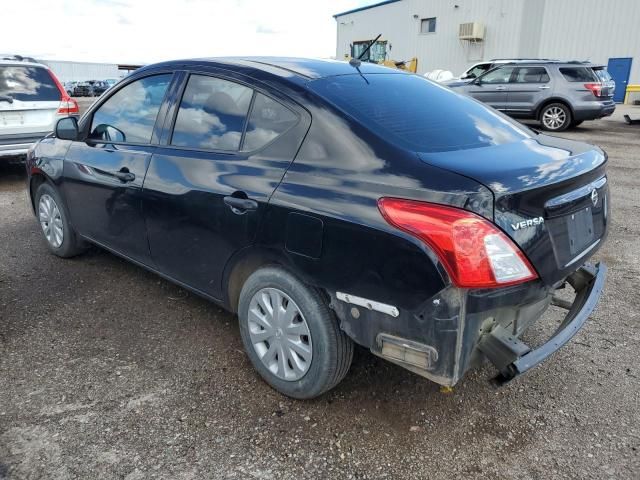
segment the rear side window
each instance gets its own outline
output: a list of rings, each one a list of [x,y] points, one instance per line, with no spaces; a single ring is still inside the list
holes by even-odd
[[[549,75],[544,67],[520,67],[517,71],[514,81],[514,83],[546,83],[550,81]]]
[[[453,151],[510,143],[529,138],[530,134],[526,128],[471,99],[416,75],[393,74],[349,75],[323,78],[310,82],[310,88],[316,93],[384,139],[412,150],[422,152]]]
[[[593,72],[592,68],[584,67],[564,67],[559,69],[560,72],[568,82],[590,82],[597,81],[597,78]]]
[[[191,75],[189,80],[178,111],[171,143],[172,145],[200,149],[207,149],[235,151],[239,149],[245,122],[253,94],[253,90],[237,83],[217,78],[199,75]]]
[[[18,101],[61,101],[61,93],[48,70],[42,67],[28,66],[0,66],[0,96],[6,96]]]
[[[172,74],[165,74],[147,77],[133,82],[120,89],[112,96],[94,113],[92,123],[90,138],[108,141],[134,143],[150,143],[154,127],[158,113],[171,79]]]
[[[260,93],[256,93],[255,99],[249,119],[243,146],[243,150],[254,150],[265,145],[281,134],[285,132],[297,123],[298,117],[290,110],[278,102]]]

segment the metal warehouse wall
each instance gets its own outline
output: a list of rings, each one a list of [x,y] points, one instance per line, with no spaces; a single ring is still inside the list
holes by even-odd
[[[542,10],[539,5],[525,9],[526,0],[460,0],[455,2],[451,0],[404,0],[398,2],[338,17],[338,41],[336,58],[340,59],[349,53],[349,44],[355,41],[375,38],[378,33],[393,46],[389,58],[396,60],[407,60],[414,56],[419,57],[418,72],[423,73],[438,68],[450,69],[457,74],[473,63],[488,58],[522,56],[521,51],[530,51],[534,42],[528,37],[532,32],[520,28],[525,12],[530,19],[536,16],[532,10]],[[486,25],[485,41],[475,45],[458,39],[459,24],[477,21]],[[437,17],[436,33],[420,34],[420,19]]]
[[[640,0],[620,0],[605,2],[601,0],[402,0],[396,2],[337,17],[337,41],[336,58],[340,59],[349,53],[349,44],[354,41],[372,39],[379,33],[393,46],[388,58],[396,60],[407,60],[414,56],[419,58],[418,71],[422,73],[438,68],[448,69],[457,74],[478,61],[497,58],[532,57],[569,59],[587,59],[606,64],[612,57],[634,57],[630,83],[640,83]],[[485,40],[476,44],[458,40],[459,23],[478,22],[485,24]],[[437,17],[436,33],[420,34],[420,19]]]
[[[539,49],[540,56],[551,56],[563,58],[585,59],[607,65],[609,58],[624,57],[633,57],[629,82],[631,84],[640,84],[640,0],[619,0],[603,2],[599,0],[546,0],[546,5]]]
[[[96,80],[117,79],[121,77],[121,73],[116,64],[90,63],[66,61],[48,61],[42,61],[51,68],[61,82],[74,81]]]

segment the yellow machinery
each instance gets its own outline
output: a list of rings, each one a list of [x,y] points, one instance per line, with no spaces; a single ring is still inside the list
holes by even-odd
[[[387,40],[380,40],[381,33],[375,39],[371,40],[355,42],[351,47],[351,55],[345,55],[345,59],[348,61],[355,59],[371,63],[376,63],[391,68],[399,69],[414,73],[417,72],[418,59],[414,56],[411,60],[405,61],[401,61],[391,60],[386,58]]]

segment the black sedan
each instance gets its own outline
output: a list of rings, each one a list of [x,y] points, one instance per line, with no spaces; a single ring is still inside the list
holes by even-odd
[[[29,193],[48,248],[59,257],[77,256],[90,244],[103,247],[237,313],[246,353],[261,376],[278,391],[296,398],[312,398],[335,386],[348,373],[355,341],[377,355],[445,386],[455,385],[469,368],[488,358],[496,367],[498,384],[514,379],[551,355],[579,330],[596,304],[604,283],[605,265],[586,263],[605,241],[610,207],[604,152],[593,146],[538,134],[471,99],[415,75],[370,64],[283,58],[229,58],[167,62],[142,68],[106,92],[80,119],[62,119],[53,134],[39,142],[27,155]],[[519,338],[553,304],[568,309],[565,320],[546,343],[533,350]],[[561,289],[574,297],[555,295]]]

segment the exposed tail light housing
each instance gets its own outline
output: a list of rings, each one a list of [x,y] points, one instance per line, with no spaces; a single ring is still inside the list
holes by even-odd
[[[493,288],[523,283],[539,277],[518,246],[493,224],[487,220],[471,212],[454,207],[397,198],[380,198],[378,202],[378,207],[386,221],[393,226],[417,238],[429,246],[436,254],[448,273],[453,284],[462,288]]]
[[[61,95],[61,102],[56,114],[68,116],[69,115],[79,115],[79,107],[77,102],[68,95],[65,89],[53,72],[50,70],[48,70],[50,75],[52,79],[56,85]]]
[[[596,97],[601,97],[602,95],[602,89],[603,87],[601,83],[586,83],[585,82],[584,87],[591,91]]]

